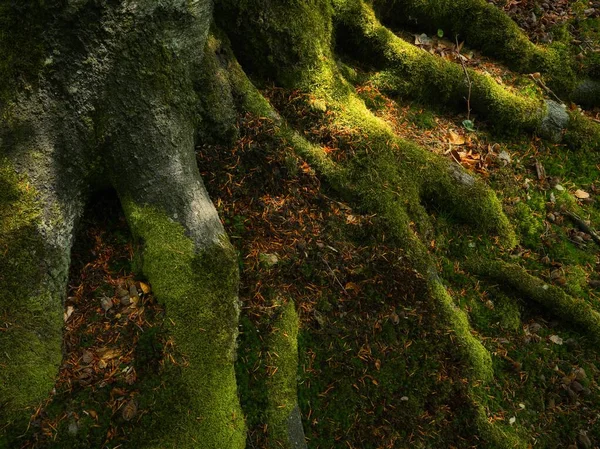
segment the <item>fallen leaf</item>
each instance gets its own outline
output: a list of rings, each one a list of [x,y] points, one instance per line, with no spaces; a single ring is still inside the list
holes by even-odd
[[[64,322],[68,321],[68,320],[74,311],[74,307],[72,306],[68,306],[64,314]]]
[[[84,364],[88,364],[92,362],[94,358],[94,356],[92,352],[85,350],[83,353],[82,357],[82,361]]]
[[[563,339],[556,335],[551,335],[549,338],[550,341],[558,345],[562,345],[563,343]]]
[[[120,351],[116,349],[108,348],[102,348],[97,351],[97,352],[101,360],[108,361],[119,356],[120,355]]]
[[[151,289],[149,285],[144,283],[145,282],[140,282],[140,288],[144,294],[147,294],[151,292]]]
[[[507,151],[503,150],[498,154],[498,159],[505,163],[503,164],[506,165],[511,163],[511,157],[509,153]]]
[[[585,199],[590,197],[590,194],[580,189],[579,189],[575,191],[574,195],[579,199]]]
[[[449,135],[449,143],[456,145],[461,145],[465,144],[465,138],[456,133],[450,130]]]
[[[542,180],[546,178],[546,174],[545,169],[541,162],[540,162],[536,160],[535,165],[536,172],[538,179],[538,180]]]
[[[111,298],[106,297],[102,297],[104,298],[101,298],[101,305],[102,309],[106,312],[112,308],[113,307],[113,303]]]
[[[422,45],[427,46],[432,45],[433,41],[433,40],[424,33],[420,35],[415,35],[415,45]]]
[[[122,416],[124,420],[129,421],[135,417],[137,413],[138,409],[138,408],[137,404],[135,400],[132,399],[127,402],[123,408],[122,412]]]

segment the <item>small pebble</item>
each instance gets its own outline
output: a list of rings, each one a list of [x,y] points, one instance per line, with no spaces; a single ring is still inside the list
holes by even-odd
[[[85,364],[90,364],[93,360],[94,357],[92,353],[91,352],[86,350],[86,351],[83,352],[82,358],[82,362]]]

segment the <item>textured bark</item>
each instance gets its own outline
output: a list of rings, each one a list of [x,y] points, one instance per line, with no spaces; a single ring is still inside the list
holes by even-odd
[[[129,219],[145,224],[140,233],[145,238],[157,229],[168,231],[183,246],[188,238],[197,256],[224,246],[224,230],[200,178],[194,156],[198,100],[194,89],[212,14],[210,1],[164,1],[116,2],[111,5],[90,1],[49,4],[47,16],[30,20],[47,20],[31,28],[44,28],[45,59],[33,85],[3,94],[8,100],[2,106],[3,123],[0,132],[2,166],[10,181],[3,182],[0,240],[11,252],[2,264],[0,314],[7,331],[0,334],[0,421],[3,429],[0,447],[15,447],[12,438],[23,431],[28,421],[21,416],[26,407],[39,403],[51,390],[61,359],[62,316],[73,231],[89,193],[100,187],[113,186],[131,210],[161,211],[169,222],[182,225],[186,235],[179,237],[176,228],[148,226],[147,213]],[[215,287],[213,293],[195,289],[194,282],[208,282],[184,275],[190,285],[181,298],[223,311],[212,318],[226,321],[219,323],[221,383],[231,385],[218,400],[238,410],[233,373],[233,361],[238,315],[235,282]],[[237,427],[201,431],[205,447],[243,447],[243,423]],[[202,402],[205,389],[219,390],[209,383],[192,386],[188,414],[200,415],[198,408],[211,406]],[[146,259],[142,268],[154,267],[148,275],[152,283],[157,267],[164,272],[173,269],[161,261],[169,261],[168,249],[157,263]],[[192,356],[190,369],[209,377],[212,364]],[[181,447],[191,445],[196,431],[192,422],[183,433]],[[219,263],[237,271],[236,257],[224,252]],[[163,447],[175,444],[173,439],[149,441]],[[159,300],[174,301],[173,292],[167,290]],[[26,234],[15,249],[9,246],[19,234]],[[212,305],[205,304],[203,297],[216,292]],[[194,344],[182,342],[183,348],[192,351]],[[166,312],[179,313],[175,304]],[[218,424],[206,418],[204,426]],[[18,190],[21,184],[26,185],[25,193]],[[183,386],[190,382],[184,374]],[[200,331],[186,330],[192,336]],[[190,313],[197,309],[190,303]]]

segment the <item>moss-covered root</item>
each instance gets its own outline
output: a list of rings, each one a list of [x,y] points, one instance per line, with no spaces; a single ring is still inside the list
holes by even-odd
[[[245,447],[245,423],[239,403],[233,364],[239,311],[237,292],[239,278],[235,252],[223,235],[220,243],[199,250],[180,224],[170,219],[163,211],[124,200],[124,209],[134,235],[142,244],[140,268],[152,284],[156,296],[165,306],[168,331],[175,350],[175,356],[164,361],[161,387],[142,391],[141,406],[149,408],[144,425],[144,435],[140,436],[136,447],[176,448],[239,449]]]
[[[540,279],[529,274],[520,266],[499,261],[479,261],[470,261],[467,266],[470,271],[490,278],[520,295],[539,304],[553,314],[574,324],[588,338],[596,344],[600,343],[600,314],[589,304],[585,300],[570,296],[561,289],[547,284]]]
[[[397,95],[420,99],[425,102],[465,107],[465,99],[468,95],[468,87],[463,69],[458,65],[434,56],[412,45],[396,36],[388,29],[380,24],[371,8],[365,3],[353,0],[339,3],[335,16],[339,28],[352,43],[345,50],[355,54],[357,58],[371,62],[382,70],[372,77],[372,82],[382,90]],[[469,70],[469,76],[472,82],[471,105],[474,111],[487,118],[495,126],[501,129],[533,131],[542,131],[542,123],[548,112],[545,104],[539,99],[527,98],[516,94],[499,84],[488,75]]]
[[[563,45],[559,44],[546,48],[533,44],[521,29],[503,12],[493,5],[484,0],[437,0],[433,1],[413,0],[392,1],[386,0],[374,0],[374,6],[383,22],[393,27],[405,25],[414,26],[416,20],[416,25],[422,30],[434,33],[441,28],[448,37],[457,35],[470,46],[481,50],[486,54],[507,64],[514,70],[524,73],[540,72],[547,75],[547,80],[554,90],[563,93],[569,93],[575,85],[576,77],[574,69],[574,62]]]
[[[596,123],[578,111],[574,111],[570,113],[569,124],[564,135],[564,141],[572,150],[595,151],[600,151],[600,125]]]
[[[442,321],[453,333],[456,340],[458,350],[467,364],[471,380],[486,383],[492,379],[493,375],[493,368],[490,354],[483,346],[481,342],[471,334],[471,329],[467,317],[464,312],[457,307],[445,288],[435,274],[431,274],[428,283],[428,292],[441,316]]]
[[[63,300],[66,290],[73,220],[49,195],[43,196],[25,176],[17,175],[10,161],[0,156],[0,448],[20,447],[12,438],[25,433],[33,407],[37,406],[50,394],[62,357]],[[50,225],[54,219],[57,225]]]
[[[298,334],[299,322],[293,301],[289,301],[278,310],[279,315],[272,324],[272,331],[268,339],[268,378],[267,382],[268,406],[266,412],[266,420],[269,443],[269,447],[280,449],[295,449],[306,448],[301,418],[297,400]]]
[[[480,437],[485,443],[485,447],[497,449],[524,449],[532,446],[517,435],[515,428],[505,429],[501,424],[490,422],[484,408],[480,405],[475,405],[475,421]]]

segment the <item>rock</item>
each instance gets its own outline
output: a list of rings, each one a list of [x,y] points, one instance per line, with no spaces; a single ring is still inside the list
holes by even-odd
[[[540,132],[541,130],[541,135],[556,143],[561,141],[563,130],[567,127],[569,120],[569,115],[564,105],[563,105],[552,100],[546,100],[546,115],[543,117]]]
[[[538,323],[534,322],[529,325],[529,331],[532,333],[536,333],[543,327]]]
[[[271,268],[276,265],[279,261],[279,260],[276,254],[264,253],[260,253],[259,258],[260,264],[266,268]]]
[[[68,428],[68,433],[73,436],[77,434],[79,429],[77,422],[75,420],[71,420],[69,423]]]
[[[581,106],[593,106],[600,101],[600,82],[591,80],[585,80],[576,86],[572,94],[572,100],[577,104]]]
[[[131,298],[128,296],[124,296],[120,298],[120,303],[125,306],[130,305],[131,303]]]
[[[588,283],[591,288],[600,289],[600,280],[590,280]]]
[[[582,448],[586,449],[590,449],[593,447],[590,439],[587,435],[587,431],[580,431],[578,436],[577,439],[578,445]]]
[[[580,367],[580,368],[575,369],[574,372],[576,379],[581,382],[587,379],[587,375],[584,369]]]
[[[306,449],[307,446],[303,429],[302,422],[301,414],[298,405],[296,405],[290,414],[287,421],[288,437],[291,449]]]
[[[570,388],[574,391],[579,394],[583,392],[584,388],[579,382],[575,380],[576,381],[571,382]]]
[[[138,409],[138,407],[137,403],[134,399],[130,399],[125,405],[122,410],[122,416],[125,421],[129,421],[135,417],[137,413]]]
[[[113,304],[112,299],[105,296],[101,298],[101,305],[102,309],[106,312],[112,308],[113,306]]]
[[[129,288],[129,296],[132,297],[139,298],[139,293],[135,285],[132,284]]]

